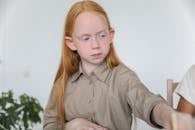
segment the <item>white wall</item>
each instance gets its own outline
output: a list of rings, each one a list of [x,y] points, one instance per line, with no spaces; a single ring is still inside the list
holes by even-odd
[[[133,0],[108,1],[104,0],[97,0],[107,10],[111,23],[116,30],[115,41],[115,46],[119,56],[129,67],[136,71],[140,78],[148,87],[152,91],[166,97],[166,79],[169,78],[180,80],[188,68],[195,63],[194,59],[195,55],[195,35],[192,36],[193,27],[192,16],[194,13],[192,10],[194,6],[193,0],[141,0],[137,1]],[[25,92],[26,93],[38,98],[43,106],[45,106],[47,101],[54,77],[58,66],[61,48],[61,42],[65,15],[71,4],[77,0],[74,0],[19,0],[15,1],[11,0],[0,0],[0,86],[0,91],[4,90],[13,89],[17,95]],[[151,130],[151,128],[141,121],[138,128],[139,130],[146,129]],[[37,129],[42,129],[39,125]]]

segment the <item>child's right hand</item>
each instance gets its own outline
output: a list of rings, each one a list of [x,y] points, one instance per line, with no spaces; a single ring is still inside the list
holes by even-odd
[[[74,119],[70,121],[65,124],[65,130],[108,130],[108,129],[96,124],[89,121],[85,119],[81,118],[77,118],[75,119]]]

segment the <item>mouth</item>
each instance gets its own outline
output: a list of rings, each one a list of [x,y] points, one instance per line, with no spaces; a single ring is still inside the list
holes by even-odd
[[[101,53],[97,53],[92,55],[91,56],[95,59],[99,59],[100,58],[102,54]]]

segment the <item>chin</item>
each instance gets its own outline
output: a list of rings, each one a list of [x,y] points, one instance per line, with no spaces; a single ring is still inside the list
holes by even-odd
[[[105,61],[102,59],[97,59],[93,61],[90,63],[98,65],[99,64],[103,63]]]

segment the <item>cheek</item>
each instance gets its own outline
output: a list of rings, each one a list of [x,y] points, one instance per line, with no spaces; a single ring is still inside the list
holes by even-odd
[[[75,45],[77,49],[77,51],[82,51],[88,48],[86,46],[85,44],[80,45],[82,44],[75,44]]]
[[[80,55],[84,55],[88,53],[89,51],[89,47],[84,45],[80,46],[77,46],[77,51],[79,54]]]
[[[111,44],[107,43],[102,45],[105,47],[103,47],[105,51],[109,51],[110,47]]]
[[[106,50],[107,53],[107,55],[110,49],[110,45],[109,45]]]

